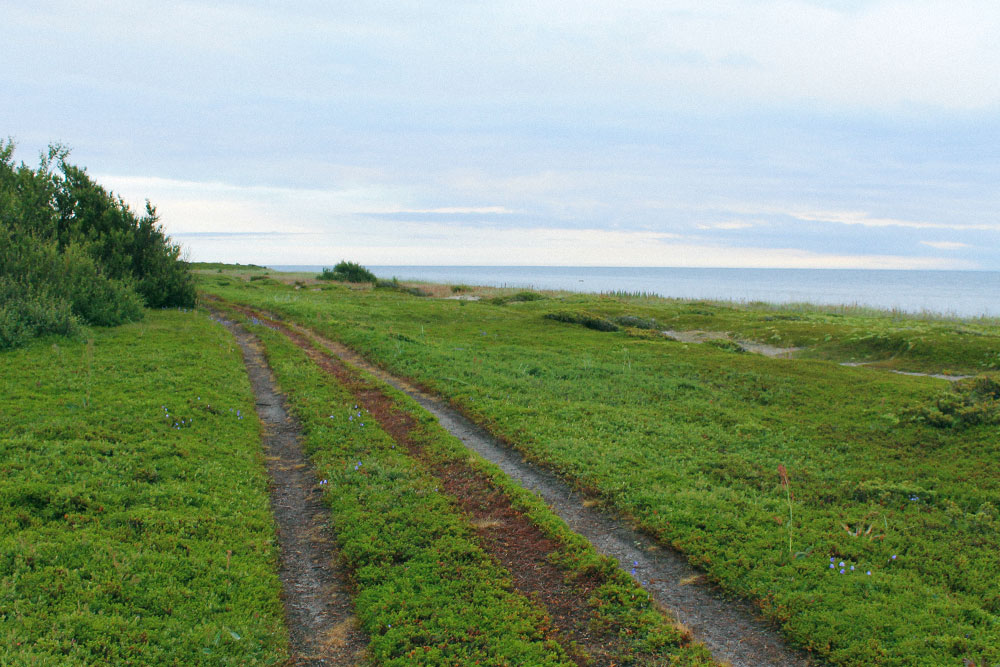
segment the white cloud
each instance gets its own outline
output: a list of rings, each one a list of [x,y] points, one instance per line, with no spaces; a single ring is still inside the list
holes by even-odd
[[[939,229],[993,231],[1000,231],[1000,224],[972,224],[929,222],[884,218],[871,217],[866,212],[856,211],[789,211],[788,214],[800,220],[816,222],[824,222],[872,227],[897,227],[917,229]]]
[[[971,247],[969,244],[958,242],[940,241],[936,242],[932,241],[922,241],[919,243],[933,248],[943,250],[957,250]]]
[[[697,225],[697,229],[704,230],[737,230],[746,229],[754,227],[754,224],[744,221],[733,220],[735,221],[730,221],[711,223],[702,223]]]
[[[349,223],[321,234],[258,237],[250,234],[245,239],[221,238],[179,235],[178,240],[188,247],[194,260],[251,262],[261,264],[294,264],[319,265],[345,258],[374,265],[484,265],[738,267],[759,268],[944,269],[977,268],[968,261],[938,258],[916,258],[904,256],[822,253],[793,248],[730,247],[687,242],[673,234],[592,229],[539,228],[529,229],[482,228],[440,223],[424,224],[375,221],[360,235]]]

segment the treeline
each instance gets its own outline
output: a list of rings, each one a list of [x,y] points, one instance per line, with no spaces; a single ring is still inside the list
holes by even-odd
[[[68,150],[60,146],[50,146],[37,168],[14,164],[14,142],[0,140],[0,349],[20,346],[33,337],[48,334],[74,334],[82,324],[112,326],[141,319],[144,307],[191,307],[195,301],[194,282],[185,264],[179,260],[180,248],[164,236],[154,207],[147,202],[144,215],[136,215],[125,202],[92,180],[84,169],[67,163]]]

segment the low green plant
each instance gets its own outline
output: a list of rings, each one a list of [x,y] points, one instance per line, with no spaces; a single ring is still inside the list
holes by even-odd
[[[949,390],[940,394],[928,405],[903,410],[903,417],[941,428],[965,428],[982,424],[995,425],[1000,424],[1000,382],[995,375],[983,374],[977,376],[956,381]]]
[[[391,292],[337,290],[299,295],[293,302],[280,286],[248,290],[217,286],[205,277],[205,290],[275,311],[354,348],[378,364],[441,395],[532,459],[627,515],[665,545],[681,550],[727,592],[749,598],[796,643],[830,664],[918,665],[1000,661],[1000,632],[993,620],[1000,611],[1000,535],[989,528],[1000,493],[1000,445],[989,422],[948,429],[899,417],[910,407],[933,405],[948,384],[939,379],[891,374],[885,369],[974,372],[999,349],[1000,329],[994,321],[904,317],[889,313],[797,305],[789,308],[663,300],[636,301],[586,295],[562,295],[561,308],[610,320],[625,315],[655,318],[671,330],[727,331],[736,338],[804,348],[795,360],[770,359],[758,354],[731,354],[707,345],[686,345],[623,335],[596,335],[580,326],[556,326],[542,316],[553,309],[550,301],[526,302],[516,308],[468,307],[443,299],[407,299]],[[790,498],[794,517],[793,559],[774,530],[786,520]],[[887,334],[878,340],[907,340],[900,348],[870,348],[860,340],[873,331]],[[794,497],[774,481],[778,463],[795,473]],[[848,361],[860,358],[878,367],[848,368],[825,360]]]
[[[143,323],[90,331],[90,342],[48,338],[0,354],[0,532],[0,665],[76,665],[110,664],[281,665],[288,659],[273,526],[252,395],[239,352],[228,332],[200,312],[150,311]]]
[[[327,268],[323,268],[322,273],[316,276],[317,279],[335,281],[357,283],[376,283],[378,279],[372,272],[355,262],[341,261],[333,269]]]
[[[590,313],[579,311],[559,311],[544,314],[543,318],[560,322],[582,325],[587,328],[599,331],[610,332],[619,331],[620,327],[612,321]]]
[[[543,610],[526,605],[520,595],[501,594],[510,575],[498,569],[480,549],[473,531],[452,508],[451,501],[439,490],[440,482],[423,471],[428,464],[469,466],[498,488],[560,548],[551,557],[568,579],[584,582],[592,611],[593,632],[605,625],[619,635],[617,648],[608,647],[617,662],[644,665],[664,664],[691,665],[711,664],[709,653],[701,645],[688,645],[688,638],[655,609],[647,593],[611,560],[598,555],[590,544],[570,531],[537,497],[511,481],[500,469],[470,452],[409,397],[360,372],[349,390],[307,360],[304,354],[275,331],[259,325],[253,329],[264,340],[268,357],[307,431],[307,446],[325,478],[323,486],[332,508],[342,554],[354,570],[360,588],[357,600],[359,617],[371,638],[370,654],[381,664],[411,664],[415,654],[422,664],[537,664],[564,663],[568,660],[556,644],[533,631],[547,623]],[[418,463],[393,441],[356,401],[355,394],[370,396],[376,391],[391,397],[396,415],[408,415],[416,426],[412,434],[428,460]],[[469,606],[468,599],[480,599],[479,605]]]
[[[486,302],[493,305],[505,305],[511,303],[518,303],[540,301],[546,299],[545,295],[529,290],[524,290],[509,294],[503,294],[493,297]]]
[[[665,328],[655,318],[649,317],[641,317],[633,315],[624,315],[615,318],[614,322],[623,327],[628,327],[645,330],[659,330]]]

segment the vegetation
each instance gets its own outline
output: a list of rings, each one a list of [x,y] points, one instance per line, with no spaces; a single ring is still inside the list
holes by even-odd
[[[13,142],[0,141],[0,349],[21,346],[33,337],[49,334],[73,334],[81,324],[112,326],[142,318],[142,307],[194,306],[194,284],[185,266],[178,259],[180,250],[163,235],[154,207],[147,203],[145,215],[137,217],[126,204],[90,179],[85,170],[67,163],[68,151],[56,145],[50,148],[37,169],[13,164]]]
[[[356,283],[376,283],[377,277],[367,269],[359,264],[353,262],[341,261],[332,269],[324,268],[321,273],[315,277],[320,280],[325,280]]]
[[[141,323],[94,331],[89,342],[48,338],[2,354],[0,384],[0,578],[0,665],[186,664],[283,664],[287,657],[274,539],[253,399],[238,349],[226,331],[199,313],[156,310]]]
[[[588,543],[570,532],[536,497],[509,481],[497,468],[470,453],[410,399],[362,373],[348,386],[324,373],[281,335],[263,325],[252,327],[265,343],[269,361],[306,430],[306,445],[321,476],[343,558],[353,572],[357,585],[356,612],[371,641],[368,654],[379,665],[429,665],[482,664],[569,665],[573,663],[548,631],[553,625],[543,609],[509,588],[510,576],[482,551],[474,531],[429,468],[439,465],[471,465],[478,472],[489,477],[561,547],[556,557],[569,578],[594,578],[601,572],[605,585],[592,592],[593,616],[578,622],[610,625],[623,635],[616,660],[628,659],[631,664],[708,664],[708,654],[702,646],[681,646],[685,640],[651,605],[648,595],[610,561],[597,555]],[[418,460],[380,427],[356,397],[376,392],[391,396],[394,414],[408,415],[416,425],[415,435],[428,460]]]
[[[224,286],[207,276],[201,287],[230,299],[267,308],[346,343],[382,365],[442,395],[524,453],[630,517],[665,544],[679,548],[727,590],[754,600],[794,643],[835,664],[927,665],[1000,662],[1000,445],[991,421],[962,419],[962,428],[943,428],[909,416],[951,392],[944,380],[887,373],[886,369],[977,374],[998,367],[1000,330],[996,322],[907,317],[887,313],[810,307],[776,308],[647,298],[573,295],[560,298],[559,312],[584,313],[613,322],[618,317],[652,318],[672,330],[726,331],[731,338],[804,349],[792,361],[667,340],[654,331],[599,332],[542,317],[554,311],[551,298],[504,309],[490,303],[411,298],[396,292],[335,290],[297,293],[288,288],[237,282]],[[990,406],[990,376],[956,388],[957,403]],[[865,362],[878,368],[849,368],[824,360]]]

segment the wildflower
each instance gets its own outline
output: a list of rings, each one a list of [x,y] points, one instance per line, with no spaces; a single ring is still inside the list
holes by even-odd
[[[844,567],[845,565],[846,564],[842,561],[840,562],[839,563],[839,567]]]
[[[832,562],[829,566],[830,569],[835,569],[835,566]]]
[[[866,573],[866,575],[871,576],[872,573],[869,569]]]
[[[852,572],[855,570],[855,566],[853,565],[852,566],[851,564],[850,569]]]
[[[845,569],[842,568],[839,570],[840,574],[844,574],[845,573]]]

